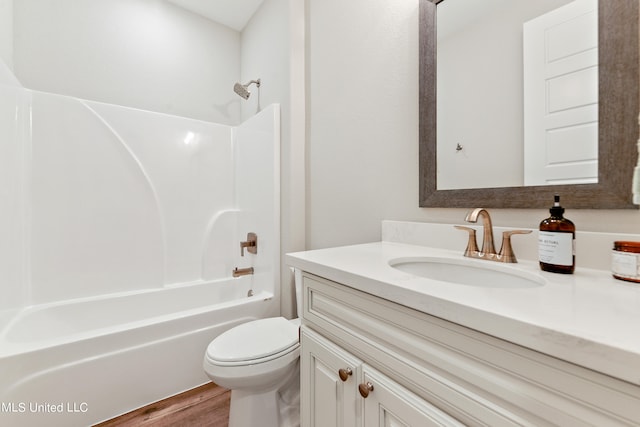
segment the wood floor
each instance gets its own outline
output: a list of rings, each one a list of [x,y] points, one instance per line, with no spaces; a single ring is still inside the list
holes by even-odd
[[[230,391],[214,384],[209,383],[175,396],[160,401],[96,425],[95,427],[199,427],[228,427],[230,396]]]

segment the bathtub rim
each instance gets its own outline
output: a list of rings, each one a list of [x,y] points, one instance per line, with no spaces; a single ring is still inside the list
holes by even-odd
[[[153,316],[145,317],[141,319],[59,336],[49,339],[27,340],[19,342],[7,338],[10,334],[12,328],[22,320],[25,316],[48,309],[99,301],[107,299],[118,299],[133,296],[141,296],[161,293],[166,291],[198,286],[205,286],[217,283],[226,283],[230,281],[237,281],[242,282],[242,280],[225,278],[211,281],[194,282],[178,286],[173,285],[165,287],[113,293],[31,305],[14,310],[8,322],[4,324],[0,330],[0,361],[4,358],[61,346],[76,342],[90,340],[120,333],[124,331],[143,328],[203,314],[248,303],[262,301],[277,301],[273,292],[262,290],[257,291],[252,295],[225,301],[217,301],[209,304],[183,310],[179,310]],[[233,286],[241,286],[242,291],[251,289],[251,284],[246,281],[245,285],[232,282]]]

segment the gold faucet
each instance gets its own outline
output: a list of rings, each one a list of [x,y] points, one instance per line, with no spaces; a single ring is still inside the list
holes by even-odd
[[[494,244],[493,237],[492,222],[489,214],[487,210],[483,208],[477,208],[470,212],[469,212],[465,218],[466,222],[476,223],[479,216],[483,217],[483,240],[482,247],[479,253],[490,254],[496,254]]]
[[[512,248],[510,239],[513,234],[529,234],[532,230],[512,230],[503,232],[502,246],[499,253],[495,251],[491,218],[488,211],[483,208],[476,208],[468,213],[465,218],[466,222],[476,223],[480,216],[483,220],[483,240],[481,250],[478,249],[476,238],[476,229],[463,226],[455,226],[455,228],[467,231],[469,234],[469,239],[464,255],[468,257],[500,262],[513,263],[518,263]]]

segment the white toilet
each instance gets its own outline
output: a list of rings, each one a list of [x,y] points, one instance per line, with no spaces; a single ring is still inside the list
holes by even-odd
[[[203,362],[204,369],[209,378],[216,384],[231,390],[231,402],[229,418],[229,427],[295,427],[300,425],[299,408],[299,329],[300,319],[287,320],[282,316],[251,321],[235,327],[221,334],[209,344]],[[296,280],[296,298],[298,302],[298,313],[301,313],[300,302],[299,281]]]

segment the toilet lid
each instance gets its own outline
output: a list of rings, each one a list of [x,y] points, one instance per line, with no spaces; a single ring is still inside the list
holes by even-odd
[[[247,322],[222,333],[209,344],[207,351],[208,356],[212,360],[223,362],[230,362],[245,361],[263,358],[283,351],[299,343],[298,326],[283,317],[276,317]]]

